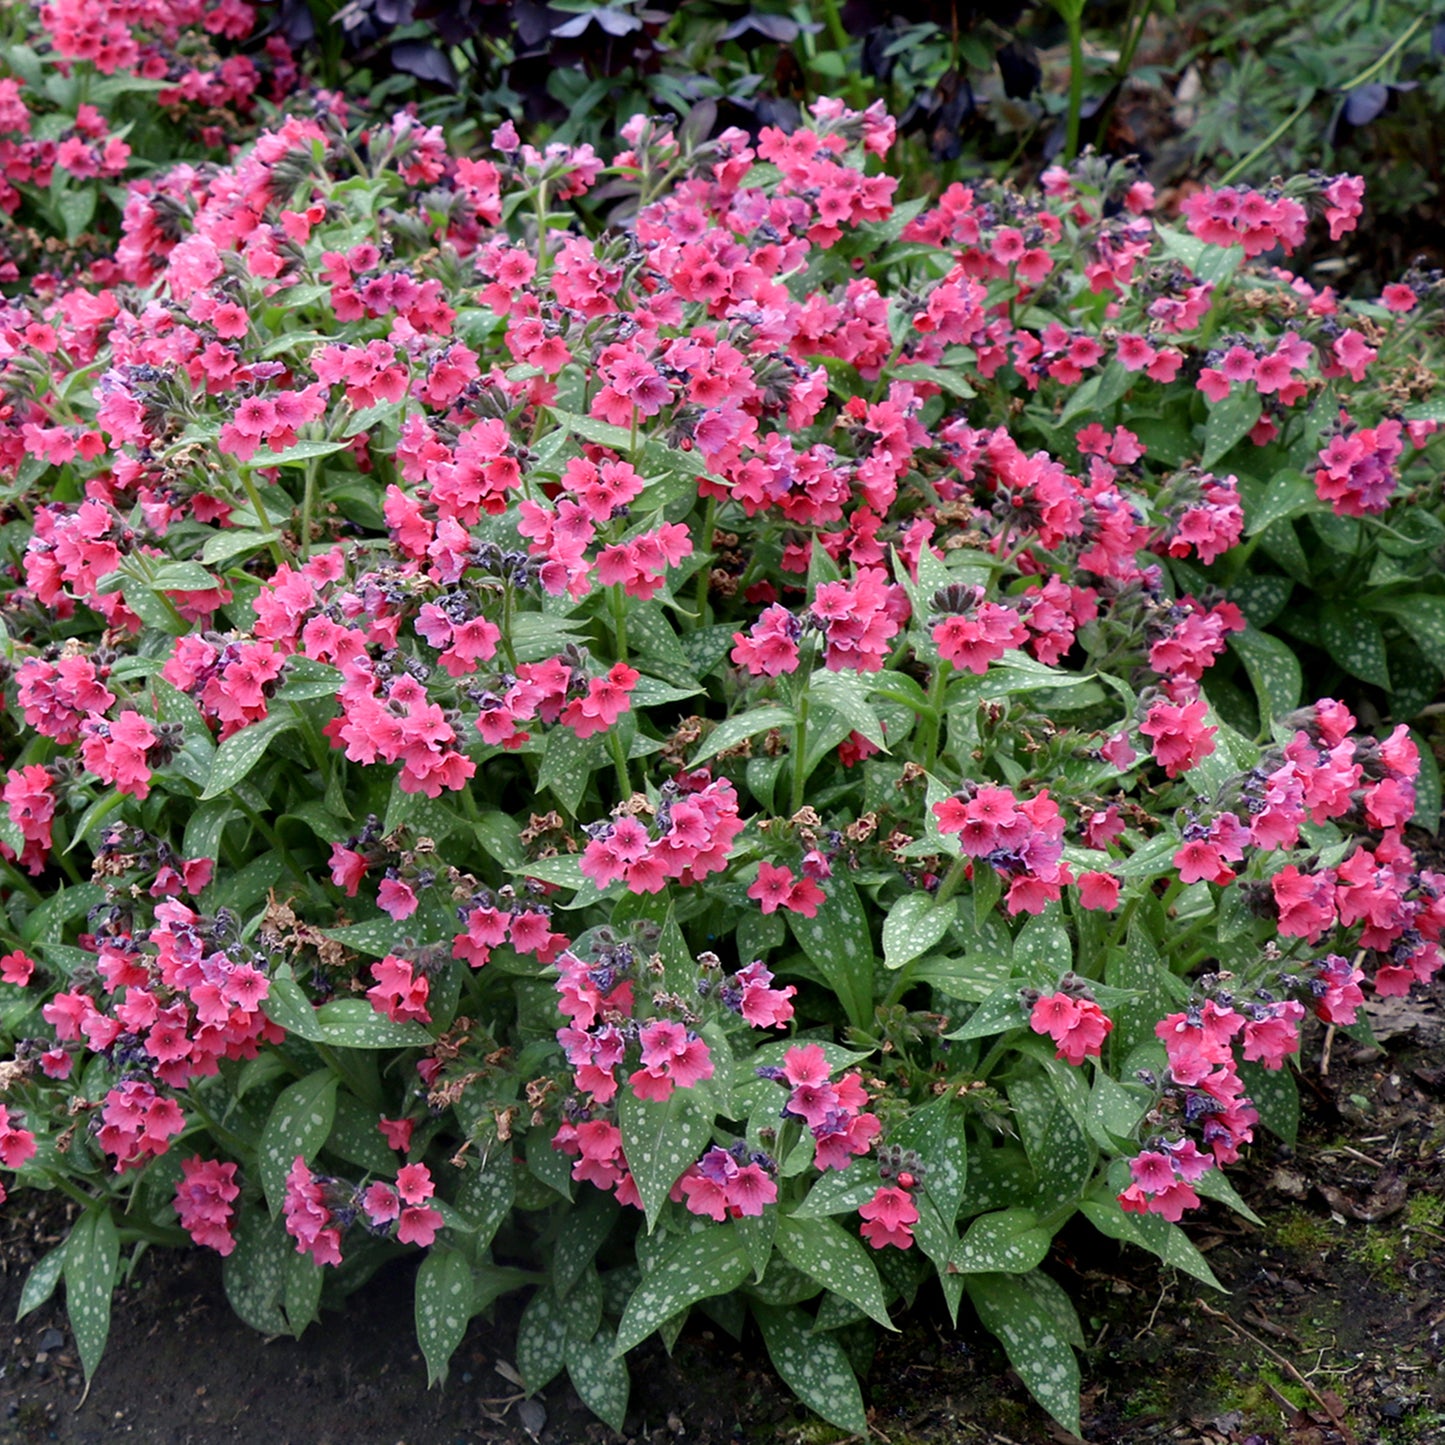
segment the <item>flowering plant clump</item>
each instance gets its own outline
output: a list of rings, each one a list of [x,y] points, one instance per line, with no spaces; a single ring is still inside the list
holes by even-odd
[[[890,1318],[933,1275],[955,1315],[966,1293],[1045,1408],[1077,1429],[1079,1322],[1046,1265],[1053,1235],[1076,1214],[1213,1284],[1177,1221],[1206,1196],[1242,1207],[1225,1173],[1262,1129],[1290,1138],[1301,1022],[1352,1025],[1367,990],[1398,994],[1439,967],[1445,879],[1415,858],[1408,829],[1438,822],[1439,774],[1403,723],[1373,732],[1343,700],[1310,701],[1275,623],[1305,560],[1297,518],[1376,557],[1377,612],[1428,632],[1432,376],[1418,361],[1441,286],[1415,276],[1404,299],[1352,303],[1242,263],[1314,223],[1346,228],[1359,191],[1347,177],[1197,202],[1182,231],[1151,219],[1152,193],[1125,165],[1051,170],[1039,195],[992,187],[900,203],[879,164],[894,138],[888,115],[820,102],[805,127],[695,145],[640,117],[609,168],[586,146],[533,149],[505,124],[472,156],[407,114],[348,136],[331,110],[283,121],[225,169],[172,171],[133,191],[110,270],[0,309],[7,506],[4,1023],[0,1163],[22,1185],[63,1190],[83,1207],[72,1235],[26,1283],[27,1309],[64,1279],[86,1370],[99,1361],[122,1243],[190,1238],[219,1252],[230,1299],[258,1329],[297,1331],[399,1249],[419,1249],[417,1337],[436,1379],[474,1316],[504,1291],[529,1286],[516,1363],[529,1390],[566,1370],[591,1409],[621,1428],[630,1348],[657,1331],[670,1343],[694,1306],[735,1334],[752,1314],[781,1377],[843,1429],[867,1429],[844,1327]],[[640,194],[634,227],[589,238],[567,210],[607,173]],[[1287,569],[1284,590],[1243,565],[1257,548]],[[1224,658],[1254,687],[1210,686]]]

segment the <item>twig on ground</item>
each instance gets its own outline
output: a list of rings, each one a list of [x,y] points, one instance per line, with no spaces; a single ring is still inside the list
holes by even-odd
[[[1195,1304],[1207,1315],[1223,1323],[1228,1329],[1252,1343],[1267,1355],[1292,1379],[1302,1387],[1323,1412],[1348,1445],[1358,1445],[1357,1437],[1335,1409],[1331,1407],[1292,1362],[1227,1314],[1212,1308],[1201,1298],[1196,1298]]]

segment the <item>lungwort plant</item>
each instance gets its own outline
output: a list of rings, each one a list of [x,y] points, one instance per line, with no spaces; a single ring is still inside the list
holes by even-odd
[[[756,1328],[781,1376],[818,1414],[860,1432],[869,1343],[928,1283],[955,1316],[966,1300],[1055,1419],[1077,1429],[1080,1323],[1047,1263],[1054,1234],[1076,1215],[1213,1285],[1179,1221],[1205,1197],[1243,1208],[1225,1173],[1262,1129],[1291,1137],[1301,1021],[1354,1027],[1365,989],[1400,994],[1438,968],[1445,879],[1416,861],[1410,828],[1436,825],[1439,775],[1402,723],[1370,734],[1342,700],[1308,701],[1291,650],[1266,629],[1312,574],[1300,520],[1355,548],[1367,601],[1315,624],[1357,676],[1364,619],[1399,617],[1427,657],[1445,646],[1424,554],[1439,538],[1430,395],[1439,283],[1415,276],[1374,304],[1344,302],[1260,266],[1314,223],[1347,230],[1359,199],[1348,177],[1201,196],[1183,229],[1154,222],[1148,185],[1088,158],[1032,195],[1001,187],[901,203],[880,167],[893,122],[825,101],[805,128],[693,145],[639,117],[605,174],[638,192],[635,229],[590,235],[571,208],[605,173],[588,146],[534,151],[503,125],[485,155],[458,156],[408,116],[349,135],[331,112],[287,121],[224,169],[179,168],[132,187],[119,248],[102,270],[7,302],[0,314],[5,527],[4,887],[0,1157],[14,1185],[64,1192],[79,1208],[71,1235],[27,1280],[27,1311],[63,1282],[86,1371],[101,1360],[113,1281],[151,1241],[215,1248],[236,1310],[260,1330],[298,1332],[386,1261],[420,1249],[415,1325],[434,1380],[475,1316],[505,1291],[529,1289],[515,1360],[529,1390],[566,1371],[590,1408],[620,1429],[628,1403],[627,1351],[656,1332],[670,1345],[695,1309],[735,1335]]]

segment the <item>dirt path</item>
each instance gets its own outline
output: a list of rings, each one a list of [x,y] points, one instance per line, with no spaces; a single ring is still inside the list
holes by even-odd
[[[1377,1016],[1383,1052],[1334,1036],[1322,1078],[1323,1035],[1308,1039],[1302,1143],[1292,1153],[1263,1138],[1240,1182],[1264,1229],[1212,1209],[1190,1225],[1193,1237],[1231,1293],[1221,1296],[1079,1228],[1063,1235],[1048,1267],[1074,1294],[1091,1344],[1084,1360],[1084,1435],[1091,1445],[1445,1445],[1445,986],[1430,998]],[[270,1445],[563,1445],[617,1440],[559,1383],[529,1403],[507,1378],[514,1313],[503,1308],[495,1325],[474,1324],[442,1389],[429,1391],[412,1335],[410,1269],[397,1265],[298,1341],[266,1341],[234,1318],[222,1294],[214,1255],[149,1254],[118,1298],[109,1353],[85,1404],[72,1340],[56,1303],[12,1324],[24,1273],[64,1224],[49,1200],[20,1195],[0,1215],[0,1441],[77,1444],[128,1437],[155,1445],[265,1440]],[[995,1346],[968,1323],[952,1335],[925,1294],[901,1335],[883,1339],[867,1382],[875,1434],[889,1445],[942,1445],[953,1441],[1051,1445],[1073,1440],[1031,1404]],[[670,1362],[655,1342],[637,1357],[627,1440],[693,1445],[777,1441],[789,1445],[827,1445],[841,1433],[804,1417],[766,1368],[758,1341],[736,1342],[699,1328],[686,1332]]]

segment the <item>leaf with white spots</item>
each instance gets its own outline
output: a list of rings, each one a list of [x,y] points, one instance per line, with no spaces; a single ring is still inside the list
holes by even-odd
[[[484,1249],[491,1241],[511,1210],[515,1196],[515,1170],[508,1149],[497,1150],[483,1162],[480,1168],[468,1168],[457,1189],[454,1206],[474,1233],[473,1245],[476,1250]]]
[[[290,1332],[299,1339],[306,1328],[318,1316],[323,1281],[323,1268],[308,1255],[293,1250],[287,1257],[283,1290],[283,1302]]]
[[[397,1156],[379,1132],[377,1111],[364,1105],[351,1094],[343,1091],[338,1093],[332,1127],[325,1146],[328,1152],[375,1175],[390,1175],[397,1164]]]
[[[65,1248],[64,1272],[67,1313],[87,1380],[92,1378],[103,1354],[110,1329],[112,1295],[119,1257],[119,1238],[108,1208],[99,1205],[86,1212],[74,1225]]]
[[[1035,1269],[1046,1256],[1052,1242],[1051,1234],[1038,1226],[1037,1216],[1028,1209],[1011,1208],[979,1216],[973,1220],[951,1256],[952,1269],[965,1274],[992,1273],[1023,1274]]]
[[[795,1220],[818,1218],[854,1211],[874,1195],[878,1187],[878,1177],[862,1177],[861,1165],[855,1164],[842,1171],[829,1170],[820,1177],[792,1215]]]
[[[805,1405],[833,1425],[863,1437],[869,1431],[857,1379],[843,1349],[831,1335],[812,1333],[812,1322],[798,1310],[753,1305],[773,1365],[779,1375]]]
[[[838,713],[849,725],[852,730],[863,736],[886,753],[888,749],[887,741],[875,707],[868,701],[870,686],[856,674],[839,672],[826,672],[812,676],[809,682],[808,693],[810,703],[818,702]]]
[[[518,1329],[516,1344],[516,1363],[529,1394],[544,1388],[566,1365],[568,1345],[568,1316],[565,1307],[557,1300],[550,1287],[543,1286],[533,1296],[523,1313]]]
[[[568,1375],[581,1400],[598,1417],[620,1434],[623,1428],[630,1389],[630,1377],[625,1361],[613,1354],[610,1336],[604,1331],[597,1334],[587,1344],[570,1346],[567,1362]]]
[[[1204,447],[1201,464],[1206,470],[1211,468],[1245,437],[1258,421],[1262,410],[1261,398],[1255,388],[1236,386],[1227,397],[1211,406],[1205,428]]]
[[[1239,1074],[1245,1086],[1245,1093],[1258,1112],[1260,1123],[1278,1138],[1291,1147],[1296,1143],[1300,1119],[1300,1104],[1298,1086],[1293,1072],[1288,1066],[1275,1070],[1267,1070],[1260,1062],[1242,1061],[1239,1065]]]
[[[418,1271],[415,1287],[415,1323],[417,1340],[427,1364],[429,1387],[446,1379],[449,1360],[463,1338],[472,1315],[474,1293],[470,1265],[464,1255],[453,1249],[434,1247],[429,1249]]]
[[[1261,713],[1277,719],[1298,706],[1303,684],[1302,668],[1292,649],[1273,635],[1248,627],[1242,632],[1231,634],[1228,645],[1241,660],[1250,678],[1259,701]]]
[[[263,1189],[273,1215],[279,1213],[284,1201],[286,1177],[298,1155],[309,1164],[326,1140],[333,1123],[338,1080],[329,1068],[322,1068],[291,1085],[278,1096],[262,1133],[257,1163]]]
[[[295,715],[288,710],[271,715],[263,721],[249,724],[233,734],[217,748],[201,801],[213,799],[229,791],[246,778],[259,762],[275,737],[296,725]]]
[[[618,1109],[625,1158],[636,1181],[650,1231],[679,1176],[695,1162],[711,1140],[713,1116],[710,1110],[704,1110],[689,1090],[675,1089],[668,1100],[660,1102],[641,1100],[629,1091],[624,1092]]]
[[[1028,1076],[1011,1080],[1007,1090],[1029,1160],[1038,1181],[1037,1204],[1045,1210],[1075,1202],[1092,1176],[1097,1150],[1075,1119],[1068,1101],[1061,1097],[1052,1080]]]
[[[749,1253],[735,1227],[726,1223],[679,1238],[659,1264],[646,1274],[630,1298],[617,1331],[614,1350],[621,1355],[646,1338],[675,1315],[703,1299],[726,1294],[740,1285],[751,1269]]]
[[[893,1330],[877,1269],[865,1246],[831,1218],[798,1219],[782,1216],[775,1241],[778,1252],[792,1264],[831,1291],[850,1300],[881,1325]]]
[[[583,739],[566,727],[557,727],[547,734],[544,754],[537,781],[537,790],[550,789],[566,812],[575,816],[593,772],[600,764],[606,744],[604,736],[600,734]]]
[[[1073,947],[1068,934],[1061,926],[1039,917],[1031,920],[1021,931],[1015,941],[1013,951],[1014,973],[1024,977],[1030,985],[1048,991],[1056,989],[1060,978],[1073,967],[1074,959]]]
[[[967,1178],[967,1140],[965,1112],[953,1097],[945,1096],[917,1111],[890,1135],[890,1142],[919,1154],[923,1167],[923,1188],[936,1207],[940,1220],[951,1229],[963,1197]]]
[[[33,1265],[28,1274],[22,1290],[16,1317],[17,1322],[50,1299],[61,1277],[65,1262],[66,1244],[62,1243],[51,1250]]]
[[[986,1037],[1027,1025],[1027,1019],[1020,1002],[1018,987],[1010,985],[998,990],[978,1006],[966,1022],[959,1028],[942,1036],[949,1040],[966,1040]]]
[[[749,709],[720,723],[706,738],[691,760],[691,766],[695,766],[752,737],[775,728],[791,727],[796,721],[793,711],[774,705],[749,708]]]
[[[966,1286],[983,1325],[1000,1340],[1012,1365],[1037,1401],[1064,1427],[1077,1435],[1080,1430],[1079,1396],[1080,1374],[1074,1350],[1061,1325],[1056,1301],[1048,1296],[1047,1286],[1062,1294],[1055,1282],[1037,1273],[1020,1276],[998,1273],[970,1276]]]
[[[267,1335],[279,1335],[287,1332],[287,1322],[280,1308],[289,1256],[295,1252],[295,1244],[285,1232],[283,1221],[242,1202],[234,1228],[235,1250],[223,1260],[222,1279],[227,1298],[238,1316],[253,1328]]]
[[[1215,1168],[1208,1171],[1194,1182],[1194,1188],[1201,1197],[1209,1198],[1226,1205],[1242,1217],[1259,1227],[1264,1228],[1264,1222],[1245,1202],[1235,1189],[1228,1177],[1221,1169]]]
[[[1126,1085],[1116,1081],[1106,1070],[1098,1069],[1095,1074],[1088,1102],[1086,1118],[1090,1134],[1104,1150],[1111,1151],[1132,1142],[1135,1130],[1152,1101],[1149,1091],[1138,1085]]]
[[[433,1038],[423,1026],[412,1020],[393,1020],[377,1012],[366,999],[352,998],[335,1000],[324,1005],[315,1012],[322,1032],[322,1041],[333,1046],[347,1048],[427,1047],[433,1043]]]
[[[874,954],[869,922],[852,882],[839,870],[826,882],[826,897],[813,919],[790,913],[787,920],[800,946],[836,993],[850,1021],[856,1028],[867,1029],[873,1019]]]
[[[891,906],[884,920],[882,934],[885,967],[896,969],[928,952],[945,936],[955,919],[957,910],[956,900],[951,899],[941,904],[930,894],[919,892],[905,895]]]
[[[303,991],[295,981],[289,965],[279,965],[271,981],[266,998],[262,1002],[262,1009],[266,1016],[292,1035],[313,1042],[322,1042],[322,1028],[316,1017],[316,1011]]]
[[[1224,1290],[1206,1260],[1179,1227],[1154,1214],[1125,1213],[1114,1198],[1083,1200],[1080,1210],[1100,1232],[1110,1238],[1137,1245],[1155,1254],[1167,1264],[1184,1271],[1214,1288]]]
[[[1377,623],[1357,606],[1343,603],[1327,603],[1320,613],[1319,622],[1321,642],[1333,661],[1353,676],[1388,690],[1391,686],[1384,639]]]
[[[1105,976],[1108,985],[1126,991],[1130,997],[1115,1005],[1110,1015],[1114,1025],[1109,1041],[1110,1053],[1116,1065],[1125,1058],[1139,1045],[1153,1040],[1155,1023],[1171,1011],[1163,980],[1164,968],[1147,922],[1137,916],[1130,924],[1125,947],[1112,949],[1107,958]]]
[[[1370,601],[1372,609],[1392,614],[1404,629],[1415,641],[1428,660],[1440,671],[1445,672],[1445,597],[1424,593],[1415,593],[1403,597],[1383,598]]]

